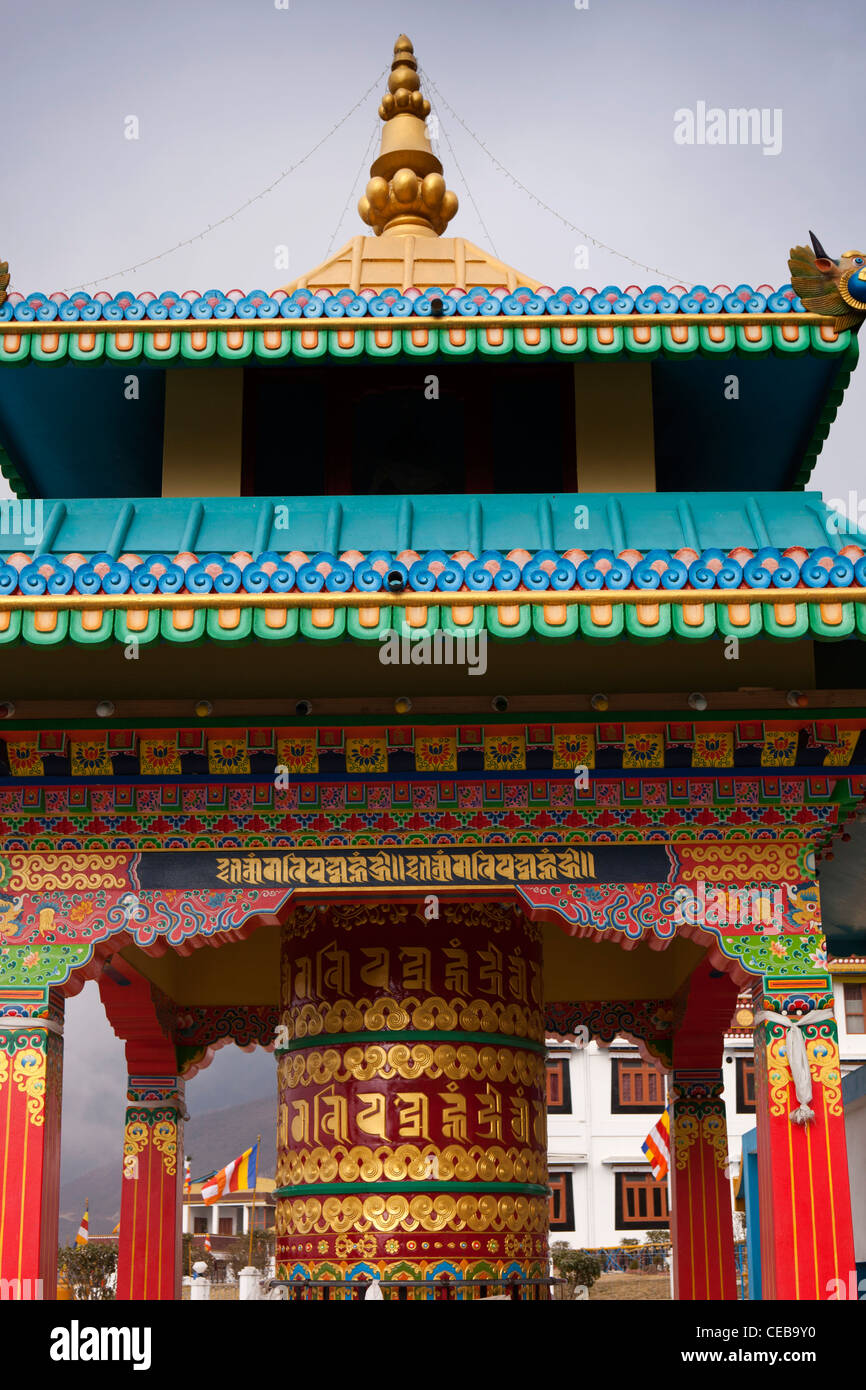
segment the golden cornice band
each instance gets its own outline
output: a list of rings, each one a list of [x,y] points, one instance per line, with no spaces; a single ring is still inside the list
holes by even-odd
[[[438,1232],[449,1230],[512,1232],[546,1235],[549,1216],[548,1202],[545,1198],[503,1195],[456,1195],[443,1193],[435,1196],[424,1194],[407,1197],[396,1194],[382,1195],[294,1199],[283,1199],[276,1208],[276,1235],[341,1233],[369,1229],[385,1232]]]
[[[265,608],[388,608],[498,606],[557,606],[570,605],[615,606],[626,604],[645,605],[695,605],[750,606],[757,603],[782,604],[866,602],[866,587],[854,586],[810,589],[791,588],[666,590],[655,589],[485,590],[426,591],[323,593],[286,593],[176,594],[24,595],[0,596],[0,611],[20,611],[175,610]]]
[[[329,1149],[320,1146],[304,1152],[293,1150],[284,1152],[277,1166],[277,1187],[333,1182],[422,1181],[430,1177],[431,1160],[435,1160],[438,1181],[547,1183],[547,1151],[511,1147],[475,1145],[468,1149],[460,1145],[449,1145],[441,1150],[431,1143],[422,1149],[411,1143],[395,1148],[387,1144],[374,1149],[364,1145],[349,1147],[342,1145]]]
[[[112,333],[116,334],[195,332],[266,332],[283,330],[316,331],[323,328],[332,331],[444,328],[471,329],[494,327],[541,328],[547,327],[700,326],[743,327],[772,325],[785,326],[833,326],[834,318],[814,313],[766,313],[742,315],[687,314],[683,313],[572,315],[495,315],[479,317],[450,316],[434,317],[410,316],[341,318],[315,318],[141,320],[21,322],[11,321],[0,325],[0,337],[22,334]]]
[[[376,1076],[387,1078],[395,1075],[406,1080],[416,1080],[422,1077],[503,1081],[525,1086],[540,1085],[545,1080],[546,1064],[544,1055],[514,1047],[444,1044],[437,1046],[424,1042],[409,1045],[402,1042],[389,1045],[377,1043],[364,1046],[354,1045],[345,1048],[307,1049],[281,1056],[278,1065],[279,1085],[294,1088],[354,1080],[366,1081]]]

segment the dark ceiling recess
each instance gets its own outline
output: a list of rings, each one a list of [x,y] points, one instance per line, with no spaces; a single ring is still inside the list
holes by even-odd
[[[863,892],[863,867],[866,860],[866,822],[852,820],[846,827],[852,838],[846,843],[837,838],[833,844],[833,861],[822,860],[819,866],[819,881],[822,919],[827,938],[828,950],[832,956],[866,955],[866,897]]]
[[[652,371],[657,490],[662,491],[694,490],[696,486],[706,490],[784,489],[793,486],[839,365],[836,360],[803,353],[801,358],[765,356],[653,361]],[[726,384],[736,377],[736,397]]]
[[[532,492],[573,491],[576,472],[572,367],[560,363],[533,365],[455,363],[439,359],[425,359],[417,364],[329,365],[320,368],[248,369],[244,385],[244,457],[243,486],[245,495],[400,495],[524,493],[530,481]]]

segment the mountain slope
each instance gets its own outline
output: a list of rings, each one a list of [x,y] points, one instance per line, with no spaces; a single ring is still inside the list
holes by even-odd
[[[254,1143],[258,1134],[263,1135],[259,1155],[259,1175],[269,1177],[275,1176],[276,1132],[276,1108],[274,1095],[270,1094],[241,1104],[195,1116],[184,1127],[184,1150],[191,1160],[192,1175],[194,1179],[224,1166]],[[60,1200],[59,1241],[61,1245],[70,1244],[77,1232],[86,1201],[90,1202],[90,1231],[94,1234],[108,1234],[119,1220],[121,1180],[120,1163],[96,1167],[61,1186]]]

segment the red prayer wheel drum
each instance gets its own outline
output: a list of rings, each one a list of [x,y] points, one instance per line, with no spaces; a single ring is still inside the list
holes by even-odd
[[[439,903],[429,898],[425,907],[364,903],[333,907],[299,907],[282,932],[276,1233],[278,1277],[288,1279],[468,1279],[546,1278],[548,1273],[545,1061],[540,929],[511,907],[479,902]]]

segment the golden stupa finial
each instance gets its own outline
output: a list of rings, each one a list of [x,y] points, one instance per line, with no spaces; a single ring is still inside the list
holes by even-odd
[[[358,205],[360,216],[377,234],[439,236],[458,210],[458,198],[446,186],[440,162],[433,152],[424,123],[430,111],[430,103],[421,93],[413,46],[407,36],[401,34],[394,46],[394,56],[387,91],[379,107],[379,114],[384,124],[379,155],[370,168],[371,178]]]

